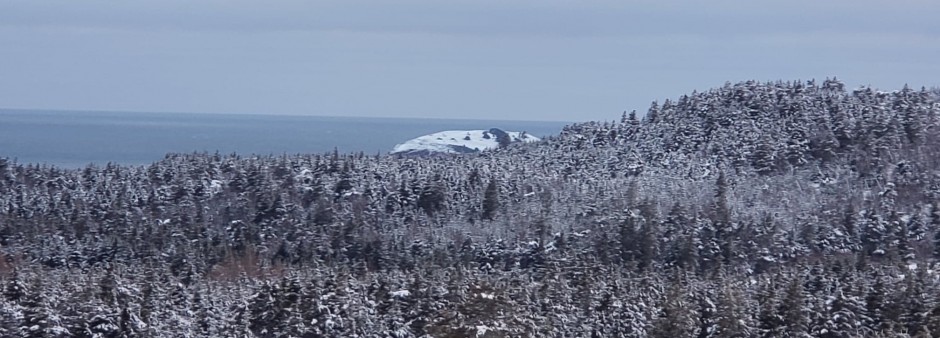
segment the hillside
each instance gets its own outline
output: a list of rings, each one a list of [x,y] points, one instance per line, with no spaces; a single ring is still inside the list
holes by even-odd
[[[485,150],[508,146],[510,143],[523,142],[536,142],[541,139],[522,132],[507,132],[497,128],[492,128],[487,130],[462,130],[444,131],[418,137],[396,145],[390,153],[392,154],[413,155],[458,154],[476,153]]]
[[[652,104],[647,114],[626,113],[616,120],[568,125],[561,134],[532,143],[518,142],[468,156],[365,156],[339,153],[269,157],[210,154],[172,154],[148,167],[109,166],[70,170],[0,160],[0,269],[5,287],[0,305],[0,336],[78,333],[103,336],[390,337],[644,337],[927,336],[940,330],[940,155],[940,104],[935,91],[907,88],[884,93],[868,87],[849,90],[837,80],[760,83],[745,81]],[[449,133],[431,138],[461,139]]]

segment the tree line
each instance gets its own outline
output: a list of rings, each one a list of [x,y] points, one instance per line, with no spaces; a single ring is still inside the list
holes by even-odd
[[[937,91],[924,88],[882,92],[866,87],[849,90],[835,78],[822,81],[739,82],[653,104],[645,114],[625,113],[617,120],[572,124],[557,135],[532,144],[514,144],[478,154],[424,157],[330,153],[265,156],[211,153],[171,154],[149,166],[93,165],[74,170],[0,159],[0,283],[0,335],[31,337],[514,337],[519,336],[574,337],[940,337],[940,285],[937,274],[940,257],[940,192]]]

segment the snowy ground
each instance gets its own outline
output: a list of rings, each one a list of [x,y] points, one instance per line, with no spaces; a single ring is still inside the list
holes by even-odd
[[[499,147],[496,134],[501,131],[495,128],[488,130],[462,130],[444,131],[423,136],[413,139],[397,145],[393,149],[391,153],[414,153],[418,152],[441,153],[467,153],[480,151]],[[539,141],[539,138],[529,135],[524,132],[506,132],[513,142],[532,142]]]

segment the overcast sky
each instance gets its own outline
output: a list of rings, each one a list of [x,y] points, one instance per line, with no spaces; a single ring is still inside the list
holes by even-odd
[[[0,107],[50,109],[459,118],[578,121],[615,119],[625,110],[645,111],[651,102],[742,80],[812,79],[836,75],[850,87],[869,85],[887,90],[910,86],[940,86],[940,1],[799,0],[777,1],[514,1],[510,0],[318,1],[166,0],[155,1],[71,0],[1,0],[0,5]]]

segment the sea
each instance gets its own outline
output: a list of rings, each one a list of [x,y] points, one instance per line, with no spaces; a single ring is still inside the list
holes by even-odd
[[[388,153],[395,145],[416,137],[446,130],[468,130],[498,128],[508,131],[523,131],[539,137],[556,135],[570,122],[448,119],[299,116],[223,114],[118,112],[0,109],[0,158],[7,158],[21,164],[33,163],[68,168],[79,168],[110,163],[129,165],[147,165],[164,158],[167,153],[218,152],[223,154],[268,155],[326,153],[336,150],[342,153],[363,153],[370,155]]]

